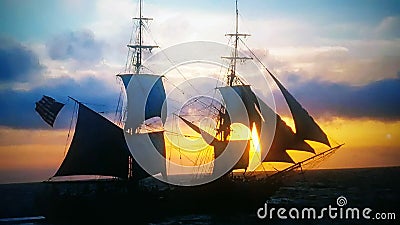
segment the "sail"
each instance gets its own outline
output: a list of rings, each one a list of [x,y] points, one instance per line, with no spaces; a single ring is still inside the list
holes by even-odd
[[[242,98],[241,93],[241,88],[233,88],[237,86],[225,86],[223,87],[219,87],[218,89],[222,96],[225,103],[225,107],[229,115],[229,116],[231,123],[240,123],[248,127],[250,127],[251,118],[249,116],[247,108],[247,105],[251,105],[252,108],[254,108],[253,104],[252,99],[246,99]]]
[[[250,128],[250,123],[260,121],[260,116],[255,110],[253,105],[254,105],[256,98],[249,85],[245,85],[241,86],[226,86],[218,88],[225,102],[225,108],[229,116],[230,123],[240,123]],[[248,167],[249,159],[249,152],[250,144],[249,140],[231,140],[227,143],[221,141],[213,143],[214,149],[214,155],[215,159],[214,164],[214,171],[218,171],[222,169],[225,169],[234,161],[238,162],[229,169],[245,169]]]
[[[164,104],[166,97],[164,86],[162,81],[161,76],[156,75],[144,74],[136,74],[131,77],[129,87],[127,91],[128,107],[127,124],[125,125],[134,130],[135,130],[146,120],[153,117],[160,117],[163,123],[165,123],[167,108]]]
[[[247,169],[249,162],[249,154],[250,144],[249,140],[241,140],[221,141],[211,135],[196,125],[187,120],[183,117],[179,116],[188,126],[198,133],[202,135],[203,139],[210,145],[214,147],[214,159],[216,159],[223,154],[225,150],[231,152],[225,155],[223,161],[222,159],[217,162],[218,163],[214,162],[215,169],[214,171],[222,169],[231,169],[229,170],[238,169]],[[232,161],[238,161],[232,168],[228,168],[231,164]],[[227,149],[229,143],[230,150]],[[246,143],[246,146],[243,144]]]
[[[177,116],[183,121],[191,128],[202,136],[202,137],[208,144],[213,146],[214,144],[220,140],[217,139],[213,136],[207,132],[191,122],[184,118],[180,116]]]
[[[251,142],[248,140],[233,140],[229,141],[219,141],[214,143],[214,163],[213,174],[221,174],[229,172],[235,169],[247,169],[249,162],[249,151]],[[232,165],[232,162],[236,162],[236,163]]]
[[[322,130],[319,126],[303,107],[301,105],[288,91],[271,72],[270,75],[274,80],[283,94],[290,109],[295,123],[296,131],[296,135],[304,140],[308,140],[315,141],[325,144],[330,147],[331,146],[328,139],[326,134]]]
[[[40,101],[35,102],[35,109],[44,121],[52,127],[57,116],[60,111],[65,104],[61,103],[50,97],[45,95],[44,94]]]
[[[126,134],[125,137],[128,144],[131,152],[134,158],[139,164],[138,166],[142,167],[146,172],[147,174],[154,175],[160,173],[165,177],[166,175],[166,159],[165,161],[166,152],[164,136],[164,131],[159,131],[159,132],[131,134]],[[135,171],[133,171],[133,177],[135,177]]]
[[[257,98],[254,92],[251,90],[250,85],[240,85],[236,86],[231,86],[235,92],[239,95],[242,101],[246,108],[249,119],[251,126],[255,121],[257,129],[259,127],[261,120],[261,118],[258,112],[256,107],[259,107],[259,102],[258,104]]]
[[[134,74],[118,74],[117,77],[118,75],[121,79],[124,85],[125,89],[129,88],[128,87],[128,85],[133,75]]]
[[[244,106],[247,112],[245,115],[239,117],[233,122],[239,122],[243,124],[248,126],[250,124],[256,123],[256,126],[258,129],[261,122],[261,117],[255,106],[259,107],[258,103],[257,98],[253,91],[251,90],[250,85],[239,85],[235,86],[227,86],[218,88],[228,108],[228,113],[230,113],[228,107],[229,108],[236,111],[238,107],[242,107]]]
[[[261,150],[264,163],[265,162],[284,162],[295,163],[285,151],[289,149],[292,150],[304,151],[308,152],[315,153],[314,149],[308,144],[303,140],[297,137],[290,127],[282,120],[280,116],[275,113],[265,102],[258,98],[260,108],[259,110],[262,114],[262,118],[265,120],[262,122],[260,138]],[[276,132],[270,132],[274,130]]]
[[[125,141],[122,129],[117,126],[102,116],[80,103],[79,104],[79,112],[74,135],[67,154],[63,162],[54,176],[85,175],[96,175],[111,176],[123,178],[128,178],[128,165],[130,153]]]

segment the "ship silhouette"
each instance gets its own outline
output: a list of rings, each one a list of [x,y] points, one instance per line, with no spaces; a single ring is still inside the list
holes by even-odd
[[[274,192],[289,173],[294,172],[311,162],[326,158],[343,145],[332,146],[327,135],[307,111],[249,48],[247,57],[240,54],[238,46],[248,34],[239,33],[238,24],[238,9],[236,0],[236,21],[235,32],[226,35],[232,39],[232,55],[222,57],[230,62],[224,84],[216,88],[224,102],[212,105],[215,113],[215,132],[208,132],[182,114],[173,114],[208,144],[213,150],[211,168],[200,179],[208,180],[208,176],[215,176],[210,182],[204,182],[199,185],[178,185],[164,181],[172,180],[179,175],[168,175],[168,165],[165,133],[169,131],[163,127],[167,119],[166,94],[163,75],[143,73],[143,54],[159,46],[144,44],[143,36],[147,21],[152,20],[142,16],[142,1],[140,1],[139,17],[134,18],[137,26],[135,39],[127,45],[129,50],[127,66],[124,72],[116,75],[121,79],[127,99],[127,105],[123,107],[118,103],[121,112],[119,121],[111,121],[74,97],[70,97],[77,106],[77,115],[74,134],[64,159],[54,176],[45,181],[48,186],[41,200],[47,218],[89,218],[107,215],[113,218],[123,215],[153,216],[154,212],[166,213],[170,211],[181,212],[192,210],[212,210],[213,212],[249,208],[260,205]],[[279,114],[266,103],[252,89],[252,84],[247,83],[237,75],[238,61],[257,60],[265,70],[265,75],[271,78],[283,96],[290,110],[295,126],[295,132],[284,121]],[[250,130],[255,129],[258,134],[260,165],[264,162],[284,162],[291,165],[282,170],[272,171],[250,171],[250,148],[255,145],[253,138],[237,140],[231,139],[233,123],[240,123]],[[47,95],[36,103],[36,111],[51,127],[63,105]],[[296,163],[286,151],[294,150],[312,153],[313,156]],[[318,154],[307,141],[322,143],[327,149]],[[161,126],[155,129],[147,122],[155,118]],[[126,204],[136,204],[140,209],[122,206]],[[142,164],[152,164],[148,169]],[[225,160],[218,160],[224,154]],[[191,177],[186,174],[181,177]]]

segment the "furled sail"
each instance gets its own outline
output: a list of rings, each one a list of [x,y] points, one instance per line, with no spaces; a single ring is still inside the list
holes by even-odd
[[[67,154],[63,162],[54,176],[87,175],[96,175],[111,176],[123,178],[128,178],[128,169],[130,153],[125,141],[122,129],[102,116],[80,103],[79,104],[79,108],[78,117],[73,138]]]
[[[265,102],[258,98],[261,113],[264,120],[262,122],[260,138],[262,157],[264,157],[263,162],[285,162],[294,163],[290,156],[286,152],[288,149],[308,152],[315,153],[314,149],[308,144],[303,140],[298,138],[294,133],[290,127],[282,120],[280,116],[275,113]],[[275,129],[275,133],[270,132]]]
[[[308,113],[301,105],[289,92],[279,81],[272,73],[269,73],[278,86],[285,98],[288,105],[290,109],[295,123],[296,131],[296,135],[300,138],[304,140],[308,140],[315,141],[325,144],[330,147],[331,146],[328,139],[326,134],[324,132],[314,120]]]
[[[124,128],[126,141],[133,156],[138,163],[151,175],[159,173],[166,176],[165,155],[165,150],[164,131],[161,130],[153,131],[146,133],[137,132],[143,122],[154,117],[160,117],[163,124],[165,123],[167,109],[164,103],[166,96],[164,87],[162,81],[161,76],[148,74],[136,74],[131,77],[127,90],[128,112]]]

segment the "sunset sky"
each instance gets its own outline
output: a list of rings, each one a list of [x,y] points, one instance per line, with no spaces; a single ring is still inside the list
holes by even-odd
[[[309,112],[326,132],[333,143],[346,143],[343,148],[321,165],[322,168],[342,168],[388,166],[400,166],[400,2],[396,0],[326,0],[292,0],[288,1],[268,0],[243,0],[239,2],[241,32],[253,35],[246,39],[248,45]],[[137,16],[138,3],[134,0],[94,0],[0,0],[0,136],[0,183],[35,181],[47,179],[55,173],[64,156],[70,117],[68,110],[72,105],[67,96],[74,96],[96,110],[106,112],[111,120],[116,107],[121,86],[115,75],[124,71],[127,53],[127,47],[132,29],[132,17]],[[162,49],[185,42],[196,41],[210,41],[227,44],[226,34],[234,31],[234,0],[210,1],[144,0],[144,16],[155,18],[150,24],[151,35]],[[68,105],[61,113],[52,129],[34,111],[34,103],[46,94]],[[287,108],[284,104],[276,104],[288,125],[292,123]]]

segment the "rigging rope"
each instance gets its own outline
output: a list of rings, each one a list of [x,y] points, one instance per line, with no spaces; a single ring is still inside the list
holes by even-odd
[[[65,156],[67,152],[68,142],[70,137],[73,121],[75,116],[75,112],[77,107],[77,104],[74,100],[74,105],[72,113],[71,121],[70,122],[69,130],[67,135],[66,144],[65,142],[64,156]],[[68,97],[67,103],[68,103],[70,99]]]
[[[195,87],[186,77],[179,69],[179,68],[169,57],[161,47],[159,47],[161,51],[161,52],[167,59],[175,69],[182,77],[197,93],[198,94],[200,94],[200,91],[196,88]],[[153,37],[151,31],[146,27],[148,26],[144,26],[145,29],[150,36],[151,38],[158,47],[159,45],[155,39]],[[184,92],[182,92],[183,95],[187,94]],[[191,95],[189,95],[189,97],[194,97]]]

